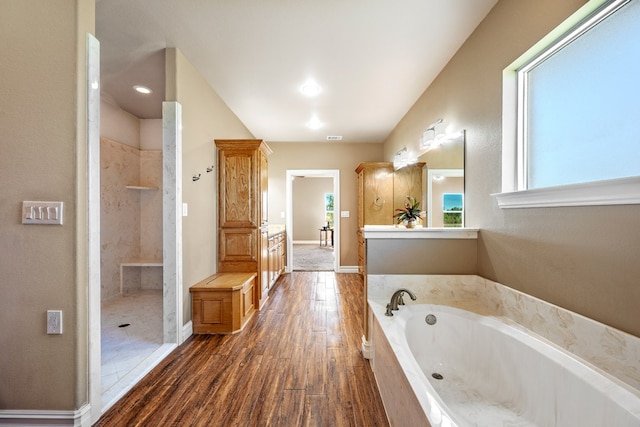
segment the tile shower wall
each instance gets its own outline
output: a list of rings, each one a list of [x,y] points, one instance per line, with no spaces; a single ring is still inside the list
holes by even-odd
[[[101,294],[102,300],[110,299],[121,294],[120,264],[143,259],[157,261],[162,259],[162,151],[144,151],[101,137]],[[162,269],[158,267],[126,267],[127,280],[125,282],[137,289],[162,289]],[[154,187],[158,190],[127,189],[131,186]]]

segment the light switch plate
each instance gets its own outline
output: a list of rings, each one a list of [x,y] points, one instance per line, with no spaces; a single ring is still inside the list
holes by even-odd
[[[350,211],[341,211],[341,215],[340,216],[344,218],[346,218],[350,217]]]
[[[63,202],[57,201],[23,201],[22,208],[22,224],[63,225]]]

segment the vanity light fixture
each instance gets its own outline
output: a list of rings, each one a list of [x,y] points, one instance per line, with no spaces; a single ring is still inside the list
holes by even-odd
[[[133,89],[142,94],[151,94],[152,92],[153,91],[149,88],[145,86],[141,85],[136,85],[132,87],[135,88]]]
[[[422,150],[434,148],[436,137],[436,129],[437,125],[443,123],[443,119],[438,119],[438,120],[425,129],[420,139],[420,149]]]
[[[441,146],[445,143],[460,137],[464,131],[460,131],[455,133],[448,133],[446,129],[442,131],[438,131],[438,125],[443,124],[443,119],[439,119],[439,120],[430,125],[423,133],[420,139],[420,150],[428,150],[435,149]]]
[[[411,164],[417,163],[417,158],[411,155],[406,146],[405,146],[395,154],[393,162],[394,168],[396,170]]]

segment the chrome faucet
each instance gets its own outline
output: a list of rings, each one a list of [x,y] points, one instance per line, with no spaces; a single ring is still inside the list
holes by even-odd
[[[405,292],[409,294],[410,298],[414,301],[417,299],[416,295],[409,290],[404,288],[403,288],[394,292],[389,303],[388,303],[386,307],[386,311],[385,316],[393,316],[392,310],[399,310],[398,305],[404,305],[403,296]]]

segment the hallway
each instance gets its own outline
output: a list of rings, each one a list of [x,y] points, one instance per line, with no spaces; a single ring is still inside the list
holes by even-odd
[[[358,274],[338,274],[331,272],[294,272],[283,276],[265,306],[250,322],[242,333],[235,335],[194,335],[170,355],[123,398],[101,417],[96,426],[150,425],[176,426],[388,426],[386,417],[369,363],[361,355],[363,280]]]

